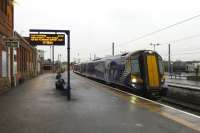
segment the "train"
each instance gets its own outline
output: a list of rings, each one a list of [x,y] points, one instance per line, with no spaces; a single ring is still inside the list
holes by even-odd
[[[159,97],[161,96],[163,91],[164,91],[163,87],[165,82],[164,71],[164,67],[162,58],[157,52],[150,50],[137,50],[139,51],[125,53],[114,56],[100,58],[90,61],[77,64],[74,65],[73,70],[75,73],[94,79],[103,81],[107,84],[113,84],[125,87],[126,88],[130,91],[132,91],[146,97]]]

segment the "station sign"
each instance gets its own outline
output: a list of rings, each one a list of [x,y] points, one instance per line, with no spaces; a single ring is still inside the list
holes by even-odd
[[[18,48],[19,46],[19,40],[15,38],[6,38],[5,40],[4,38],[4,43],[5,47],[14,48]]]
[[[6,41],[5,44],[6,47],[14,48],[18,48],[19,46],[19,42],[17,41]]]
[[[41,45],[46,46],[53,45],[57,46],[61,45],[59,46],[65,45],[65,35],[63,34],[30,34],[30,41],[31,45]]]

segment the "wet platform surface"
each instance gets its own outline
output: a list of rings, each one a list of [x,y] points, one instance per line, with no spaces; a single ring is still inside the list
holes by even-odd
[[[51,74],[46,74],[27,82],[20,86],[0,96],[0,132],[5,133],[80,133],[178,133],[196,133],[200,131],[200,118],[197,116],[184,113],[173,109],[169,107],[163,106],[136,96],[126,94],[119,91],[116,91],[107,86],[72,73],[71,88],[72,86],[72,101],[68,102],[66,96],[54,88],[55,75]]]

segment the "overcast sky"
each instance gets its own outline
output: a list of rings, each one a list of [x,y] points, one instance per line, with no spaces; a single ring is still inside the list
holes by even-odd
[[[116,54],[122,51],[134,51],[140,49],[151,49],[154,48],[148,44],[153,43],[159,43],[163,45],[156,47],[157,52],[165,59],[167,59],[168,48],[167,43],[171,41],[198,34],[200,35],[200,17],[177,26],[154,35],[131,43],[123,43],[132,40],[145,34],[167,26],[196,15],[200,14],[200,7],[199,9],[200,1],[198,0],[123,0],[16,0],[18,4],[15,4],[15,30],[22,35],[28,35],[31,28],[56,29],[67,29],[71,30],[71,39],[72,61],[76,58],[81,58],[81,60],[88,60],[90,52],[93,57],[95,53],[99,57],[110,55],[111,51],[112,42],[115,42],[116,46]],[[200,37],[180,42],[172,42],[172,59],[175,60],[179,59],[186,60],[200,60]],[[57,60],[57,53],[62,53],[62,60],[66,60],[66,47],[55,47],[55,57]],[[46,59],[50,57],[50,47],[37,47],[46,51],[45,55]]]

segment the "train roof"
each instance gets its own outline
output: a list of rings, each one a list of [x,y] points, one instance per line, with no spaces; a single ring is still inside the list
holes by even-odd
[[[136,50],[138,51],[131,52],[127,52],[113,56],[105,57],[100,59],[100,60],[109,59],[113,59],[123,57],[127,58],[128,57],[134,54],[139,54],[144,52],[148,52],[149,54],[149,52],[159,54],[157,52],[150,50]]]
[[[82,64],[89,63],[102,61],[109,60],[117,59],[122,57],[127,58],[132,55],[137,54],[143,53],[146,52],[155,53],[160,56],[157,52],[150,50],[139,50],[132,52],[128,52],[120,54],[114,56],[110,56],[101,58],[98,58],[94,60],[83,62],[79,64]]]

